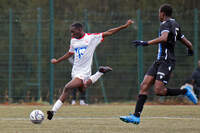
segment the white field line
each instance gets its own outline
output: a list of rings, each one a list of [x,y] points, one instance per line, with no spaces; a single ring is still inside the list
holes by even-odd
[[[105,120],[112,119],[119,119],[119,117],[56,117],[52,119],[55,120],[100,120],[107,119]],[[177,120],[196,120],[200,121],[200,118],[186,117],[142,117],[143,120],[154,119],[162,119]],[[0,121],[24,121],[29,120],[29,118],[0,118]]]

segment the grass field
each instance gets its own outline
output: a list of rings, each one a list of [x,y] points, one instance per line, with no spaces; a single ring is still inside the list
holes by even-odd
[[[51,108],[51,106],[39,106],[17,105],[11,105],[5,106],[1,105],[0,108],[0,133],[200,133],[200,107],[198,106],[186,105],[182,106],[178,105],[176,106],[162,105],[164,106],[156,105],[146,105],[142,117],[140,125],[127,124],[119,120],[119,115],[126,115],[133,110],[134,105],[100,105],[78,106],[63,106],[56,115],[53,120],[50,121],[45,119],[42,124],[38,125],[32,124],[29,120],[29,113],[34,109],[39,109],[45,112]]]

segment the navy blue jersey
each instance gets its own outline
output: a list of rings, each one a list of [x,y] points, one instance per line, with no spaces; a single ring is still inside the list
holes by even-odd
[[[160,24],[160,28],[159,35],[162,35],[163,32],[168,32],[168,35],[167,42],[165,42],[159,43],[158,53],[157,60],[170,60],[175,61],[175,57],[174,48],[177,40],[182,40],[180,39],[184,37],[185,36],[181,34],[181,30],[179,24],[173,19],[168,19],[168,20],[163,22]]]

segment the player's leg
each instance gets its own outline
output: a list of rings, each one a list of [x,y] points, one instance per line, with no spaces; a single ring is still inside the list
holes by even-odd
[[[167,88],[165,84],[161,81],[160,80],[156,80],[154,86],[154,90],[156,95],[161,96],[171,96],[184,95],[187,91],[188,90],[182,89],[175,89]]]
[[[140,89],[141,87],[137,102],[135,107],[135,111],[134,114],[130,114],[129,116],[120,116],[120,119],[125,122],[130,123],[139,124],[140,122],[140,116],[142,112],[144,104],[145,104],[147,97],[149,88],[153,85],[155,79],[154,77],[149,75],[145,75],[143,82],[141,84]]]
[[[176,89],[167,88],[163,82],[158,80],[156,80],[155,83],[155,88],[154,88],[156,95],[161,96],[174,96],[183,95],[187,96],[189,100],[195,104],[197,104],[198,100],[191,87],[188,85],[183,86],[182,88]]]
[[[71,104],[74,105],[76,104],[76,100],[77,88],[73,88],[75,89],[72,89],[72,93],[71,93],[72,95],[72,99]]]
[[[70,82],[66,84],[60,97],[53,106],[52,110],[51,111],[47,111],[47,116],[48,114],[47,118],[50,120],[51,120],[53,116],[63,104],[67,97],[70,91],[74,88],[78,88],[82,86],[83,86],[83,82],[82,80],[78,78],[74,78],[74,79],[70,81]]]
[[[190,86],[185,85],[182,89],[178,88],[180,89],[175,89],[167,88],[166,86],[170,78],[172,70],[173,70],[174,66],[175,65],[171,62],[162,62],[159,66],[158,71],[156,76],[156,80],[154,86],[154,90],[156,94],[156,95],[161,96],[171,96],[184,95],[188,97],[190,101],[191,100],[194,104],[197,104],[197,99]]]
[[[140,117],[140,115],[143,109],[144,104],[146,101],[148,93],[148,91],[153,84],[155,80],[155,78],[153,76],[149,75],[145,75],[143,82],[141,84],[140,89],[141,87],[139,94],[135,109],[135,113],[133,114],[137,117]]]
[[[135,108],[135,110],[134,114],[130,114],[129,116],[120,116],[120,119],[125,122],[130,123],[139,124],[140,122],[140,116],[142,112],[144,104],[145,103],[147,99],[148,91],[153,84],[155,80],[155,76],[153,75],[156,75],[157,71],[158,64],[155,61],[148,70],[146,74],[142,83],[141,83],[139,95],[137,101]]]
[[[86,88],[90,86],[90,85],[95,83],[101,76],[110,71],[112,71],[112,68],[108,66],[100,66],[99,69],[94,75],[90,76],[90,78],[85,82],[84,83],[84,87]]]
[[[59,99],[60,100],[63,102],[65,101],[68,95],[68,94],[72,89],[82,87],[83,85],[83,80],[79,78],[74,78],[74,79],[70,81],[70,82],[66,84],[61,95]]]
[[[86,88],[82,87],[80,89],[79,87],[80,95],[80,105],[87,105],[89,104],[85,103],[86,99]]]

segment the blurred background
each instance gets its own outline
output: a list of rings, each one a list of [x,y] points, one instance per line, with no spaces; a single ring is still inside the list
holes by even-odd
[[[168,86],[172,88],[179,88],[192,73],[197,66],[197,62],[199,57],[199,29],[200,1],[196,0],[111,0],[1,0],[0,3],[0,92],[0,103],[18,103],[42,101],[52,104],[59,96],[65,84],[71,80],[71,65],[67,60],[55,65],[50,64],[51,57],[57,58],[65,54],[68,50],[70,41],[69,27],[75,20],[83,23],[85,32],[103,32],[111,28],[122,25],[129,19],[133,19],[135,22],[132,26],[110,37],[106,38],[104,42],[97,47],[93,62],[93,73],[97,71],[100,65],[108,65],[113,68],[113,72],[107,74],[87,90],[86,97],[88,103],[102,103],[121,102],[136,101],[139,89],[139,85],[142,80],[144,75],[148,68],[156,58],[157,54],[157,46],[141,48],[136,48],[131,45],[131,41],[136,39],[149,40],[157,37],[159,29],[158,10],[161,4],[167,3],[171,4],[174,9],[173,16],[182,27],[182,32],[193,44],[195,49],[195,53],[193,57],[188,57],[186,48],[178,42],[175,51],[177,59],[176,68],[173,72],[171,79]],[[165,100],[155,96],[152,89],[149,101],[158,101]]]

